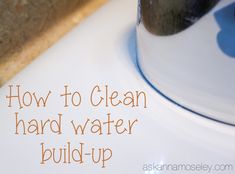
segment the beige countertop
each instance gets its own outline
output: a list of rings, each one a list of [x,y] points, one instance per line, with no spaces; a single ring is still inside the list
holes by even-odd
[[[0,86],[12,77],[48,48],[83,19],[94,11],[108,0],[75,0],[71,1],[63,0],[4,0],[0,2]]]

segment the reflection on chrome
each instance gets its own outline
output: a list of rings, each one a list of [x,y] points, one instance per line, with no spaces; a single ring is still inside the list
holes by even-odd
[[[204,15],[212,8],[216,5],[219,0],[163,0],[140,0],[141,13],[140,17],[144,25],[148,31],[157,35],[169,35],[177,33],[187,28],[196,22],[200,18]]]
[[[235,92],[234,94],[235,84],[234,78],[235,70],[235,46],[235,30],[234,13],[235,5],[234,0],[221,1],[215,0],[139,0],[138,21],[136,32],[137,38],[138,65],[141,73],[146,82],[162,96],[175,105],[194,114],[196,114],[208,119],[229,125],[235,126]]]

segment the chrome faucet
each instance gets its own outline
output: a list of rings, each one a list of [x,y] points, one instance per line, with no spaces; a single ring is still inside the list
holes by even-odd
[[[139,0],[138,21],[136,32],[137,38],[138,66],[144,80],[159,94],[173,103],[192,113],[220,122],[235,126],[235,92],[234,94],[235,84],[234,78],[235,70],[235,29],[234,14],[235,4],[234,0],[144,0]]]
[[[148,31],[157,35],[169,35],[177,33],[187,28],[196,22],[200,18],[204,15],[212,8],[216,5],[219,0],[140,0],[139,3],[141,11],[140,12],[140,19]]]

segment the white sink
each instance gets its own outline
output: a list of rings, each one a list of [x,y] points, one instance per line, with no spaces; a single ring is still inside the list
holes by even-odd
[[[145,81],[140,74],[136,65],[135,31],[137,4],[136,0],[112,0],[68,34],[0,89],[1,110],[0,133],[1,140],[0,145],[0,169],[2,173],[34,174],[49,173],[61,174],[68,173],[85,173],[89,174],[96,173],[130,174],[153,173],[165,173],[156,171],[145,171],[143,168],[145,164],[205,164],[209,165],[224,164],[235,164],[235,128],[230,126],[209,120],[187,111],[170,102],[153,90]],[[41,156],[41,143],[44,142],[46,147],[63,147],[69,140],[73,146],[79,145],[80,142],[84,142],[86,148],[97,147],[109,147],[113,150],[112,158],[106,162],[106,167],[102,168],[101,164],[94,164],[87,158],[83,164],[55,164],[50,161],[44,165],[40,164]],[[99,136],[90,134],[74,136],[70,124],[65,124],[71,120],[84,121],[87,117],[105,119],[110,112],[113,119],[121,118],[125,120],[132,119],[139,119],[131,135],[103,135]],[[121,93],[127,91],[144,91],[147,95],[147,109],[141,106],[132,108],[121,105],[117,107],[90,107],[88,98],[91,90],[95,85],[99,85],[103,91],[106,84],[110,90],[115,90]],[[59,113],[63,113],[63,134],[55,135],[47,132],[44,136],[25,135],[15,135],[15,112],[19,112],[19,117],[28,120],[33,118],[38,119],[57,118]],[[28,108],[19,109],[17,102],[13,102],[11,108],[7,107],[9,102],[6,98],[9,93],[9,87],[9,85],[21,85],[21,91],[34,91],[42,95],[46,94],[48,90],[52,91],[47,108],[38,108],[34,105]],[[63,108],[63,102],[58,95],[64,91],[64,85],[68,85],[71,91],[78,90],[84,98],[80,107]],[[229,170],[223,173],[235,173]],[[177,173],[187,173],[187,171],[180,171]]]

